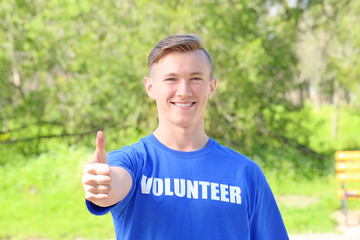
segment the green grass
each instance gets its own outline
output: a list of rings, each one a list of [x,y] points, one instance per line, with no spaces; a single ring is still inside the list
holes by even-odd
[[[89,159],[91,154],[84,149],[74,149],[60,148],[53,152],[44,154],[36,158],[32,158],[0,167],[0,187],[1,191],[0,206],[0,239],[29,239],[30,237],[39,238],[62,239],[74,239],[77,237],[83,237],[87,239],[114,239],[115,236],[110,215],[99,217],[91,215],[86,209],[84,202],[84,195],[81,182],[82,166]]]
[[[335,179],[335,176],[329,176],[327,177],[321,177],[310,180],[303,179],[303,180],[296,179],[298,180],[285,179],[281,180],[273,178],[274,177],[268,179],[273,191],[277,198],[286,197],[292,197],[291,202],[283,201],[277,201],[286,226],[290,233],[319,232],[330,232],[335,231],[336,224],[336,220],[333,216],[334,212],[340,210],[341,204],[337,197],[337,190],[339,186]],[[353,209],[356,206],[352,206]]]

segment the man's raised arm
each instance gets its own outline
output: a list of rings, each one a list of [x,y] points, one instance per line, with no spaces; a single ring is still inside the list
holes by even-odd
[[[99,206],[104,207],[110,206],[115,204],[122,200],[128,193],[132,185],[132,179],[129,173],[125,169],[118,167],[110,167],[107,162],[105,148],[105,134],[100,130],[97,134],[96,143],[96,149],[93,158],[85,165],[83,169],[83,173],[82,182],[84,187],[85,193],[85,198],[90,201]]]

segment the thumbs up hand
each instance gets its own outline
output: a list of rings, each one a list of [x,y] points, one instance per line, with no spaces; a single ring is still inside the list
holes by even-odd
[[[85,193],[85,198],[90,201],[102,207],[102,202],[106,202],[109,193],[111,189],[111,185],[112,179],[110,175],[111,171],[106,158],[105,145],[105,134],[100,130],[97,134],[96,143],[96,149],[93,157],[89,163],[85,165],[83,169],[83,173],[82,182],[84,187]]]

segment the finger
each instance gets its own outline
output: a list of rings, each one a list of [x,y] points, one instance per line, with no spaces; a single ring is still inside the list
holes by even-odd
[[[96,156],[97,156],[99,161],[97,161],[101,163],[105,163],[107,164],[105,148],[106,143],[105,138],[105,136],[103,132],[102,131],[98,131],[97,133],[96,144]]]
[[[108,194],[100,193],[102,194],[96,194],[89,192],[85,192],[85,198],[90,201],[93,202],[106,200],[108,198]]]
[[[85,186],[97,187],[101,185],[106,185],[111,184],[112,180],[112,179],[110,176],[100,175],[85,174],[82,178],[82,182],[85,188]]]
[[[108,184],[109,185],[98,185],[97,187],[89,186],[84,187],[85,191],[88,192],[95,194],[108,194],[110,192],[111,188],[112,187]]]
[[[86,174],[101,175],[105,175],[109,176],[111,172],[111,167],[110,169],[109,165],[102,163],[88,163],[90,164],[86,164],[83,169],[83,173]]]

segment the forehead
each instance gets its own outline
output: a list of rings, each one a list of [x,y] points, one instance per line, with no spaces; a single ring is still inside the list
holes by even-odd
[[[164,54],[160,60],[156,63],[151,66],[149,70],[151,75],[158,75],[156,76],[165,75],[171,73],[181,74],[185,74],[189,72],[203,72],[204,75],[211,73],[211,64],[207,57],[205,52],[199,49],[199,50],[188,51],[184,52],[171,52]]]

